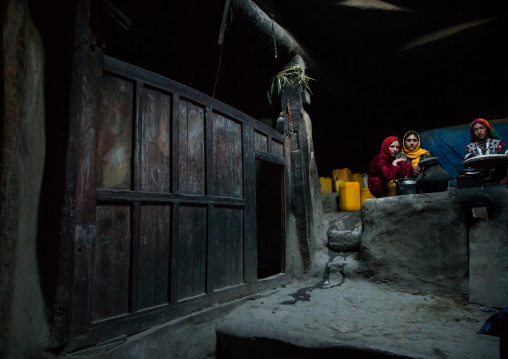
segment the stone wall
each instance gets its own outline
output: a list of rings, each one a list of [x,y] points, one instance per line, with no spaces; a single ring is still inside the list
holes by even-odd
[[[399,196],[366,200],[362,207],[363,230],[360,246],[360,257],[363,272],[375,280],[409,286],[418,289],[435,289],[447,291],[467,290],[468,255],[467,230],[464,215],[460,204],[456,199],[456,193],[448,192]]]
[[[2,36],[3,50],[2,57],[3,69],[2,97],[3,106],[0,148],[0,198],[1,202],[0,223],[2,230],[0,244],[0,346],[0,357],[16,358],[41,357],[39,353],[47,344],[49,331],[39,276],[37,254],[38,217],[40,193],[45,155],[45,119],[43,74],[44,66],[44,55],[41,38],[31,19],[27,2],[22,0],[11,0],[2,3]]]
[[[373,280],[390,283],[418,290],[426,290],[442,292],[462,292],[468,294],[471,302],[500,308],[508,303],[508,188],[504,185],[494,185],[476,189],[454,189],[443,192],[417,195],[409,195],[367,200],[362,208],[363,231],[361,237],[360,250],[361,272]],[[473,208],[486,208],[485,216],[473,215]]]

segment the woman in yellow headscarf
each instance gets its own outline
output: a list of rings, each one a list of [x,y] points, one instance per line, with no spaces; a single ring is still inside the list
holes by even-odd
[[[412,164],[412,173],[415,178],[419,175],[420,171],[419,160],[426,158],[431,157],[430,153],[427,150],[420,148],[420,137],[416,131],[410,130],[404,135],[403,140],[403,144],[401,152],[397,156],[397,158],[402,158],[406,159],[408,163]]]

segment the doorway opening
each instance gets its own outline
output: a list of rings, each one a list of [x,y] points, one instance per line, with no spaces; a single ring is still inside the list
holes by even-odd
[[[257,225],[257,256],[258,264],[257,271],[258,279],[266,278],[280,273],[284,271],[285,216],[284,175],[284,167],[264,160],[256,159],[256,203]]]

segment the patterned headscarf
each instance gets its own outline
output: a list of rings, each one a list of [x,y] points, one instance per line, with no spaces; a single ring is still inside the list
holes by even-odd
[[[394,142],[394,141],[398,141],[400,145],[401,142],[399,138],[395,136],[389,136],[383,141],[380,152],[385,157],[390,160],[394,158],[393,157],[390,153],[389,148],[390,144]]]
[[[489,133],[487,137],[495,139],[501,139],[500,137],[489,123],[489,122],[484,119],[480,118],[474,119],[470,126],[471,142],[476,142],[476,139],[473,133],[473,127],[476,123],[480,123],[484,125],[488,128],[489,132]]]

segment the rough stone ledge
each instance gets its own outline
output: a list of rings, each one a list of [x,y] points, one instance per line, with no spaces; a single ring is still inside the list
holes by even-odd
[[[354,252],[359,250],[360,240],[362,229],[362,219],[360,210],[353,212],[341,212],[333,219],[329,221],[329,227],[327,233],[328,242],[327,247],[333,251],[340,252]]]
[[[255,321],[250,321],[227,319],[216,325],[217,341],[217,357],[232,359],[271,359],[281,358],[304,359],[318,358],[322,359],[349,358],[378,359],[390,358],[405,359],[418,358],[398,354],[366,346],[356,346],[348,344],[328,341],[317,336],[312,332],[303,332],[297,333],[281,325],[276,325],[272,322],[259,320]]]

